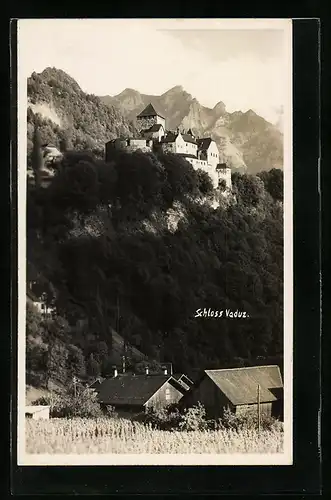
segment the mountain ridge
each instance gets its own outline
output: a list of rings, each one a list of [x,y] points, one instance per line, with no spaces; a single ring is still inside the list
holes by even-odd
[[[283,137],[281,131],[274,125],[270,123],[251,109],[244,112],[239,110],[231,113],[227,112],[225,103],[221,100],[212,108],[203,105],[194,97],[185,90],[182,85],[176,85],[159,96],[140,93],[139,91],[129,88],[114,96],[99,96],[105,104],[118,107],[126,118],[131,120],[135,123],[136,116],[150,103],[166,118],[166,128],[170,130],[182,129],[186,130],[190,129],[197,135],[202,137],[211,136],[216,142],[220,152],[221,159],[227,162],[234,171],[248,171],[248,173],[256,173],[261,170],[270,170],[274,168],[283,168]]]

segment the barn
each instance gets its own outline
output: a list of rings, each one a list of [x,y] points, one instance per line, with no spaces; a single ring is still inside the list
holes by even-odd
[[[176,403],[182,398],[186,390],[173,376],[165,374],[159,374],[155,375],[146,373],[142,375],[127,373],[122,374],[117,374],[111,378],[104,380],[98,388],[98,398],[101,405],[114,407],[116,411],[140,413],[150,407],[161,408],[171,404]]]
[[[25,417],[27,418],[31,418],[35,420],[44,419],[49,419],[50,415],[50,406],[43,406],[39,405],[34,406],[33,405],[29,406],[25,406]]]
[[[202,376],[192,388],[185,395],[180,402],[181,406],[186,407],[194,406],[200,402],[205,408],[207,413],[210,418],[218,418],[222,416],[225,409],[229,408],[239,415],[251,411],[257,411],[258,399],[259,397],[261,414],[272,416],[282,419],[283,395],[283,384],[280,371],[277,365],[266,366],[246,367],[230,369],[221,369],[205,370]]]

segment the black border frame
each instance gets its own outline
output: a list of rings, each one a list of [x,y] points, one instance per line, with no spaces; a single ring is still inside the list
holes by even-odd
[[[17,385],[17,306],[16,302],[17,292],[17,144],[16,21],[11,22],[11,85],[11,163],[12,195],[11,230],[11,294],[12,313],[11,320],[12,338],[11,349],[14,360],[11,373],[12,395],[11,489],[14,494],[103,494],[112,495],[155,494],[172,495],[269,494],[319,494],[321,489],[321,467],[318,428],[320,404],[320,211],[318,166],[319,148],[319,34],[320,24],[318,19],[293,20],[293,180],[294,200],[294,370],[294,466],[93,466],[17,466],[16,437],[17,422],[16,407]]]

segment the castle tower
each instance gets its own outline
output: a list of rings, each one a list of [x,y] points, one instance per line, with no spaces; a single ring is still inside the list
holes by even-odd
[[[150,103],[137,117],[137,123],[139,131],[146,130],[150,129],[154,125],[158,125],[158,124],[162,125],[165,131],[165,118],[159,113],[155,110],[154,106]]]

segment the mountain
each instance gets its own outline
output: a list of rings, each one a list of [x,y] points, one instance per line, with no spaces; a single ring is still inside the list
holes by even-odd
[[[51,143],[59,148],[61,140],[65,139],[72,147],[78,150],[91,149],[103,155],[105,141],[121,136],[133,136],[136,132],[134,124],[122,114],[118,107],[104,104],[99,97],[84,92],[75,80],[62,70],[49,67],[39,74],[34,72],[27,82],[28,110],[28,154],[32,148],[32,141],[34,117],[38,114],[39,122],[39,130],[43,143]]]
[[[174,130],[178,127],[186,130],[191,128],[194,133],[202,137],[211,136],[218,145],[222,161],[226,161],[233,170],[246,171],[253,173],[274,168],[283,168],[283,136],[278,127],[271,124],[251,110],[245,113],[238,111],[231,113],[227,112],[225,104],[220,100],[212,109],[201,105],[193,96],[185,91],[182,86],[178,85],[159,96],[146,95],[132,89],[126,89],[121,93],[113,97],[104,95],[100,98],[104,104],[116,107],[128,119],[134,122],[137,115],[151,102],[157,111],[165,117],[167,129]]]

